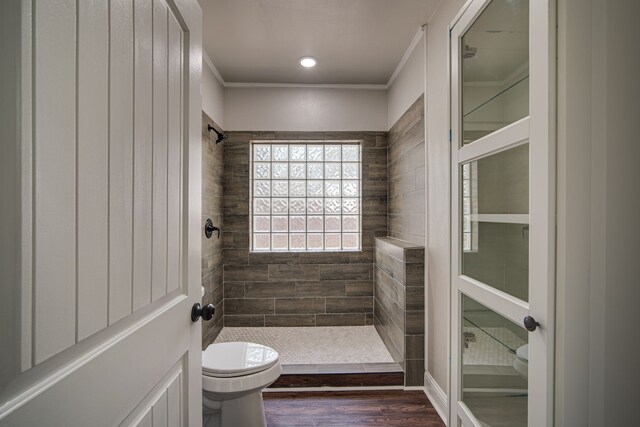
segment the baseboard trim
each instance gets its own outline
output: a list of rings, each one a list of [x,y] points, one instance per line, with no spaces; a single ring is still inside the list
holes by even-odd
[[[430,401],[445,424],[448,425],[448,402],[447,395],[428,371],[425,371],[424,378],[424,391]]]
[[[422,386],[405,386],[403,389],[406,391],[423,391],[424,389],[424,387]]]

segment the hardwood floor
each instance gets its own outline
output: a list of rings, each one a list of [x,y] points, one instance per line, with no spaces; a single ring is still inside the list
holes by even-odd
[[[378,426],[393,427],[409,427],[413,426],[428,427],[444,427],[444,424],[431,404],[422,391],[380,390],[376,391],[343,391],[309,392],[267,392],[263,393],[267,427],[290,427],[315,426],[374,427]]]

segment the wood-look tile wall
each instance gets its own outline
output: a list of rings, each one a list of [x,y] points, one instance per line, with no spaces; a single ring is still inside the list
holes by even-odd
[[[202,223],[203,229],[207,218],[211,218],[214,225],[223,229],[223,144],[215,144],[215,134],[212,138],[207,129],[208,124],[220,129],[209,116],[202,112],[202,171],[203,175],[202,186]],[[217,336],[222,329],[224,312],[223,297],[223,238],[217,239],[215,234],[208,240],[202,232],[202,285],[206,289],[202,304],[213,304],[215,308],[214,318],[206,322],[202,322],[203,348],[210,344]]]
[[[379,334],[395,361],[404,368],[406,385],[422,385],[424,372],[424,267],[424,247],[392,238],[375,238],[375,289],[374,324]]]
[[[318,326],[373,325],[373,249],[375,236],[387,236],[387,132],[229,132],[229,138],[224,144],[223,180],[224,192],[224,325],[229,327],[238,326]],[[250,140],[268,140],[289,139],[320,140],[358,139],[363,141],[362,184],[363,199],[362,240],[363,247],[361,252],[302,253],[250,253],[249,246],[249,151]]]
[[[417,244],[424,245],[425,227],[425,182],[424,95],[421,95],[393,126],[389,132],[388,164],[389,182],[389,236],[408,241]]]

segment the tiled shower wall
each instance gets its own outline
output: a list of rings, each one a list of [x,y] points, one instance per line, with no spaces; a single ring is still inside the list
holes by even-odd
[[[207,218],[211,218],[215,226],[223,229],[223,187],[222,183],[223,159],[223,146],[215,143],[215,138],[211,138],[207,128],[208,124],[220,129],[203,111],[202,119],[202,230]],[[212,342],[217,336],[222,328],[224,311],[223,298],[223,264],[222,239],[217,239],[215,233],[210,240],[202,232],[202,286],[206,289],[202,304],[213,304],[215,308],[214,318],[209,321],[202,322],[203,348]]]
[[[424,258],[424,247],[404,241],[391,238],[377,238],[375,252],[375,312],[374,325],[394,360],[404,368],[406,386],[422,385],[424,372]]]
[[[312,326],[373,325],[373,249],[375,236],[387,236],[387,132],[230,132],[224,148],[223,182],[224,190],[224,326]],[[251,140],[359,140],[363,140],[362,203],[362,252],[301,253],[250,253],[249,246],[249,147]]]
[[[394,125],[390,130],[388,137],[389,145],[388,149],[389,175],[389,236],[414,243],[424,245],[425,227],[425,160],[424,95],[421,95]]]

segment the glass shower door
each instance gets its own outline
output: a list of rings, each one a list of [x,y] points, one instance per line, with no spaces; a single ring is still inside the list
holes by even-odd
[[[452,357],[450,417],[451,425],[478,426],[551,426],[553,339],[552,310],[553,262],[553,162],[550,114],[552,110],[551,47],[552,25],[547,0],[475,0],[451,26],[451,53],[452,225]]]

